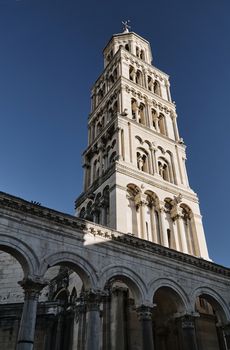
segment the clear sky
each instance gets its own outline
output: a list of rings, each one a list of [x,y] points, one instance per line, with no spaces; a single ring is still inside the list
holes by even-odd
[[[82,190],[82,181],[81,154],[87,143],[87,118],[90,106],[90,88],[103,69],[102,51],[112,34],[121,32],[121,20],[130,19],[133,31],[150,41],[153,53],[154,65],[170,75],[172,98],[176,101],[180,134],[187,146],[187,166],[191,186],[199,195],[202,215],[211,258],[217,263],[230,266],[230,208],[229,204],[230,184],[229,140],[230,122],[230,19],[230,0],[166,0],[118,1],[46,0],[0,0],[0,119],[1,123],[0,152],[0,190],[26,199],[38,201],[45,206],[69,213],[74,213],[74,200]]]

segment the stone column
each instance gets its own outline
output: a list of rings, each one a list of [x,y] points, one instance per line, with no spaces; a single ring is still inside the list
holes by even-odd
[[[36,322],[37,308],[38,299],[41,291],[46,284],[41,281],[34,281],[30,279],[25,279],[19,282],[18,282],[24,290],[24,302],[21,320],[19,330],[16,350],[32,350],[34,345],[35,326]]]
[[[110,312],[111,306],[111,297],[108,291],[108,294],[103,297],[103,332],[102,330],[103,336],[103,342],[102,349],[105,350],[110,349],[111,347],[111,336],[110,332],[111,316]]]
[[[169,247],[168,237],[167,234],[165,226],[165,218],[166,220],[164,213],[164,206],[161,206],[159,212],[160,212],[160,216],[161,232],[161,237],[163,245],[163,246],[168,247]]]
[[[153,174],[156,172],[156,165],[154,163],[154,148],[152,147],[150,147],[150,154],[151,164],[151,168],[150,173]]]
[[[125,313],[125,294],[127,293],[127,289],[126,288],[118,287],[114,287],[112,290],[111,301],[111,337],[110,341],[111,345],[110,350],[125,350],[126,348],[126,340],[125,321],[124,317]]]
[[[179,213],[177,217],[177,220],[179,229],[181,244],[183,253],[189,254],[188,253],[188,248],[187,241],[185,233],[185,231],[183,223],[183,218],[181,217],[183,217],[181,213]]]
[[[82,298],[83,296],[86,307],[86,341],[85,350],[99,350],[100,342],[100,337],[101,333],[100,326],[100,304],[102,295],[100,292],[91,290],[83,293]]]
[[[135,203],[138,208],[139,211],[140,209],[140,228],[141,232],[140,238],[147,239],[146,225],[145,216],[145,208],[148,203],[146,199],[146,195],[140,193],[135,196]]]
[[[137,308],[138,319],[139,319],[141,327],[142,341],[142,350],[154,350],[153,330],[152,320],[152,316],[153,308],[149,307],[150,306],[141,305],[141,306]]]
[[[230,350],[230,324],[229,324],[227,325],[226,325],[222,327],[224,337],[225,347],[226,345],[226,350]]]
[[[194,320],[195,322],[195,317],[191,315],[185,315],[180,319],[181,323],[182,335],[183,349],[186,350],[198,350],[197,340],[196,337],[195,327]]]

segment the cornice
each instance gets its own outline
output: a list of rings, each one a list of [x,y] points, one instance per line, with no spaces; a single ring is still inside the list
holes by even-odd
[[[106,240],[129,246],[139,250],[142,249],[143,252],[154,254],[158,256],[174,260],[175,261],[202,269],[204,271],[209,271],[213,273],[227,277],[230,277],[230,269],[206,260],[186,254],[170,249],[149,241],[147,241],[129,234],[126,234],[112,230],[106,227],[99,225],[90,222],[73,216],[68,214],[64,213],[38,205],[36,205],[20,198],[1,192],[0,193],[0,207],[4,210],[15,212],[24,216],[26,214],[32,217],[43,219],[55,224],[57,223],[70,228],[76,229],[76,228],[81,230],[83,235],[87,233],[96,236],[101,237]],[[27,225],[31,225],[29,221]]]
[[[145,252],[151,252],[151,255],[154,254],[159,256],[168,258],[178,262],[183,263],[200,268],[203,270],[207,271],[207,270],[230,278],[230,269],[222,266],[201,258],[192,256],[163,246],[134,236],[130,234],[126,234],[119,232],[111,230],[108,228],[90,223],[89,222],[87,228],[88,232],[94,236],[99,236],[107,240],[117,242],[128,245],[133,247],[139,251],[141,249]]]
[[[177,195],[181,193],[185,199],[191,200],[196,203],[198,203],[198,198],[196,193],[191,189],[190,188],[186,190],[186,189],[177,185],[175,185],[169,182],[166,182],[162,180],[162,183],[152,175],[147,173],[145,173],[139,170],[130,168],[130,167],[123,164],[117,162],[116,165],[116,170],[117,172],[133,178],[144,183],[149,185],[171,193],[173,195]]]
[[[53,223],[58,224],[62,224],[69,227],[77,229],[84,230],[86,226],[84,221],[72,215],[60,212],[40,205],[34,204],[30,202],[20,198],[7,194],[3,192],[0,192],[0,208],[13,210],[21,213],[26,214],[43,219],[46,219]]]

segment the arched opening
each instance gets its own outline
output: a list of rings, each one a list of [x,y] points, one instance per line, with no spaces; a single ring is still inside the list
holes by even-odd
[[[156,306],[153,313],[153,320],[154,336],[155,348],[158,350],[181,350],[181,330],[177,319],[179,314],[185,314],[185,306],[183,301],[179,294],[173,289],[165,286],[166,287],[161,287],[156,291],[154,295],[153,302]]]
[[[154,93],[160,96],[161,96],[161,92],[160,83],[156,80],[155,79],[154,86]]]
[[[0,339],[1,349],[15,349],[16,346],[18,333],[24,300],[24,292],[22,287],[17,283],[29,274],[29,268],[27,259],[18,250],[8,246],[0,244],[0,284],[1,288],[0,293]]]
[[[141,50],[140,53],[140,59],[145,60],[145,55],[144,50]]]
[[[132,119],[136,120],[137,118],[137,114],[138,108],[137,101],[135,99],[131,99],[131,107]]]
[[[103,191],[102,208],[103,213],[103,217],[102,224],[106,226],[109,226],[110,210],[110,195],[109,186],[106,186]]]
[[[149,91],[153,91],[153,81],[151,77],[149,75],[147,78],[147,87]]]
[[[128,51],[130,51],[129,44],[125,44],[125,49]]]
[[[149,160],[149,156],[147,152],[147,151],[141,149],[137,149],[136,158],[137,156],[137,168],[142,171],[148,173],[150,172]]]
[[[142,103],[140,103],[138,113],[138,122],[141,124],[146,125],[145,110],[145,105]]]
[[[158,160],[158,165],[159,175],[166,181],[171,182],[169,167],[168,161],[164,158],[160,157]]]
[[[152,119],[151,117],[152,121],[152,126],[157,132],[158,128],[158,118],[157,113],[155,109],[151,109],[151,115]]]
[[[199,350],[220,350],[228,348],[227,343],[229,339],[225,338],[224,332],[223,325],[227,323],[226,316],[223,309],[216,299],[208,294],[202,292],[196,299],[195,308],[197,313],[199,313],[199,317],[196,318],[196,333],[198,346]]]
[[[139,70],[136,71],[136,76],[135,80],[136,84],[143,86],[143,76],[141,71]]]
[[[130,66],[129,69],[129,78],[131,81],[135,81],[135,70],[133,66]]]
[[[36,326],[35,343],[35,348],[52,350],[56,348],[61,349],[80,349],[85,344],[87,327],[86,319],[87,315],[85,312],[81,312],[82,306],[82,301],[84,298],[84,292],[90,287],[91,283],[88,276],[89,272],[85,270],[79,265],[67,260],[63,256],[63,262],[61,257],[55,263],[55,257],[52,263],[52,256],[50,261],[47,257],[50,266],[47,270],[44,276],[48,284],[42,291],[39,300]]]
[[[79,215],[80,218],[84,219],[86,215],[86,211],[84,206],[83,208],[81,208]]]
[[[135,307],[136,303],[137,286],[128,277],[121,275],[115,275],[106,284],[106,291],[107,289],[110,307],[108,309],[108,303],[104,303],[103,308],[103,330],[104,334],[107,334],[108,344],[105,343],[105,349],[137,349],[141,348],[141,336],[139,322]]]
[[[162,114],[160,114],[158,120],[158,125],[160,133],[167,136],[166,127],[165,120],[165,116]]]
[[[85,219],[90,220],[88,221],[93,221],[92,206],[92,201],[89,201],[86,206]]]

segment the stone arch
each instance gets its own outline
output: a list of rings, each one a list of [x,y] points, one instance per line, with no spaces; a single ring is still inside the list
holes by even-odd
[[[43,259],[40,270],[40,274],[43,276],[50,267],[57,265],[64,265],[70,268],[78,274],[82,280],[85,287],[85,289],[96,288],[97,284],[97,280],[96,271],[92,265],[88,261],[76,254],[71,252],[61,251],[47,256]]]
[[[13,256],[20,264],[22,268],[24,273],[24,277],[32,276],[37,275],[39,267],[39,260],[34,251],[27,244],[23,242],[19,239],[3,234],[0,234],[0,250],[5,252]]]
[[[119,280],[125,283],[130,289],[135,299],[137,305],[139,305],[143,304],[146,299],[147,295],[147,290],[145,282],[142,279],[137,273],[128,267],[116,265],[111,265],[103,268],[99,277],[100,284],[102,289],[105,289],[108,285],[108,284],[114,280]]]
[[[168,288],[173,291],[174,295],[176,295],[180,298],[181,302],[181,306],[182,308],[184,304],[184,307],[185,311],[189,313],[192,309],[192,305],[190,300],[186,292],[185,291],[178,283],[171,279],[167,278],[158,278],[160,279],[152,280],[148,285],[148,296],[149,298],[153,298],[157,291],[161,288]]]
[[[191,297],[192,305],[194,309],[193,311],[195,311],[195,302],[197,297],[201,297],[203,296],[212,306],[216,311],[216,313],[218,320],[224,323],[224,324],[230,321],[230,311],[226,301],[213,289],[209,287],[203,286],[195,289],[192,293]]]

